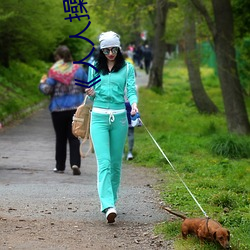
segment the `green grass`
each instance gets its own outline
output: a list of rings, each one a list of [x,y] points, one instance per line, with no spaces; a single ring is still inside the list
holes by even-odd
[[[48,69],[48,64],[38,61],[31,63],[32,66],[19,62],[13,61],[8,69],[0,66],[0,122],[3,122],[9,115],[13,115],[16,118],[20,116],[21,111],[31,107],[45,99],[44,95],[41,94],[38,89],[38,85],[42,74],[46,73]]]
[[[134,165],[158,168],[162,176],[163,184],[159,184],[156,188],[160,190],[162,200],[174,210],[180,211],[191,217],[202,217],[203,214],[182,183],[180,178],[184,181],[208,215],[221,223],[230,230],[232,249],[242,250],[250,249],[250,216],[249,209],[250,199],[249,195],[250,181],[250,147],[250,137],[244,136],[231,135],[227,131],[226,119],[224,115],[224,109],[218,79],[210,68],[201,68],[203,83],[208,94],[221,112],[216,115],[203,115],[198,112],[194,104],[189,86],[187,72],[183,62],[179,60],[174,60],[167,64],[164,71],[164,91],[161,95],[144,87],[139,90],[140,101],[139,108],[143,122],[152,134],[174,167],[175,172],[160,152],[144,128],[136,128],[135,132]],[[169,239],[175,239],[175,248],[179,250],[184,249],[218,249],[216,245],[212,243],[206,244],[201,248],[199,241],[191,237],[191,241],[185,242],[179,237],[181,220],[177,219],[173,222],[162,223],[155,227],[156,232],[162,234]],[[249,97],[246,101],[249,113],[250,104]]]

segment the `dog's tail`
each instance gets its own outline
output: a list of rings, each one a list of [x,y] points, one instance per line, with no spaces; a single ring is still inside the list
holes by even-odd
[[[162,206],[162,208],[172,214],[185,220],[187,217],[185,215],[177,213],[178,212],[175,212],[168,208],[164,206]]]

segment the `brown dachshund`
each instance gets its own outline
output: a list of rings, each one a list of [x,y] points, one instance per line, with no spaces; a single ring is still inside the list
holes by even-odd
[[[187,239],[187,235],[190,234],[196,235],[201,241],[207,240],[210,241],[215,241],[219,243],[224,249],[231,249],[229,242],[230,238],[230,233],[227,229],[222,227],[222,226],[219,222],[212,220],[209,218],[187,218],[187,217],[183,215],[173,211],[165,207],[162,208],[164,209],[170,213],[183,219],[183,222],[181,227],[182,235],[184,239]]]

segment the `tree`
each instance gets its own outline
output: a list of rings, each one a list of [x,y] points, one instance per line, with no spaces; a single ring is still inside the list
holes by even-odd
[[[1,2],[0,7],[0,11],[1,15],[0,22],[0,31],[1,29],[0,36],[0,64],[6,67],[9,67],[9,54],[11,38],[11,35],[9,31],[9,27],[5,25],[15,16],[15,12],[13,10],[7,9],[4,8],[4,7]],[[6,13],[3,15],[1,14]]]
[[[250,1],[246,0],[232,0],[232,5],[234,17],[234,26],[235,30],[236,42],[238,66],[240,77],[241,84],[244,89],[244,94],[250,96],[250,80],[249,82],[250,76],[250,28],[249,30],[250,24],[250,13],[246,10],[250,8]]]
[[[228,129],[231,132],[239,134],[250,134],[250,125],[244,100],[243,93],[238,74],[234,44],[233,19],[232,9],[231,7],[230,0],[212,0],[212,4],[214,16],[214,22],[203,3],[199,0],[190,0],[193,4],[204,17],[212,35],[218,68],[218,73],[221,86],[224,105]]]
[[[128,0],[124,1],[120,0],[93,0],[93,11],[95,14],[95,22],[99,24],[99,27],[97,27],[97,35],[104,31],[112,30],[121,35],[121,39],[123,50],[126,45],[132,42],[136,42],[137,43],[141,42],[140,33],[143,29],[144,26],[146,26],[150,31],[151,36],[152,19],[154,15],[154,10],[155,6],[153,4],[154,0],[139,0],[141,1]],[[145,23],[148,25],[144,25]]]
[[[186,58],[186,62],[188,71],[189,79],[191,90],[196,106],[200,113],[207,113],[209,114],[218,112],[218,108],[216,106],[211,100],[207,94],[202,83],[200,72],[200,59],[199,55],[197,51],[196,36],[196,31],[195,18],[192,5],[188,3],[185,7],[185,24],[184,33],[185,47],[184,47]]]
[[[232,5],[234,17],[235,30],[235,34],[237,38],[243,38],[250,35],[250,29],[249,31],[250,23],[250,12],[245,10],[249,10],[250,6],[250,1],[248,0],[232,0]]]
[[[152,65],[150,72],[149,81],[148,86],[149,88],[154,87],[161,89],[163,88],[163,82],[162,80],[164,63],[165,59],[166,47],[166,43],[164,39],[164,35],[166,30],[166,26],[167,14],[169,9],[178,6],[174,3],[170,2],[167,0],[157,0],[156,3],[155,27],[155,32],[153,46],[154,53]]]
[[[69,38],[70,35],[74,35],[83,30],[87,23],[88,18],[83,18],[79,22],[76,18],[72,22],[64,19],[68,14],[64,13],[64,9],[62,1],[53,0],[51,1],[38,0],[35,3],[37,8],[34,8],[34,0],[17,1],[15,0],[9,0],[7,1],[0,1],[0,14],[4,13],[0,18],[0,64],[8,68],[10,60],[19,60],[27,62],[37,59],[48,60],[56,47],[60,44],[67,44],[71,49],[72,54],[78,56],[79,60],[90,51],[90,46],[82,39]],[[93,37],[94,29],[90,28],[83,34],[91,40]]]
[[[59,27],[59,21],[55,14],[55,9],[59,6],[51,2],[48,4],[41,0],[36,1],[36,7],[34,10],[34,2],[30,0],[24,1],[9,0],[9,1],[0,1],[0,9],[4,11],[4,13],[13,13],[7,17],[9,18],[0,19],[0,38],[1,64],[8,67],[10,59],[25,61],[28,61],[33,58],[39,58],[45,54],[48,55],[49,48],[51,49],[57,41],[61,34]]]

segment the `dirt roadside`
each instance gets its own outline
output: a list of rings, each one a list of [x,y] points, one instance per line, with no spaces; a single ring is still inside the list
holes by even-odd
[[[158,192],[154,187],[159,183],[161,178],[156,170],[123,165],[123,175],[119,201],[117,205],[118,217],[114,225],[107,225],[104,215],[100,213],[99,201],[96,186],[96,162],[93,154],[82,161],[82,176],[73,176],[68,165],[65,174],[56,174],[52,172],[54,165],[54,134],[48,109],[44,108],[14,126],[0,130],[0,250],[15,249],[48,249],[59,250],[68,249],[72,250],[91,249],[173,249],[171,241],[165,241],[159,236],[154,236],[153,229],[155,224],[168,220],[168,214],[161,210]]]

